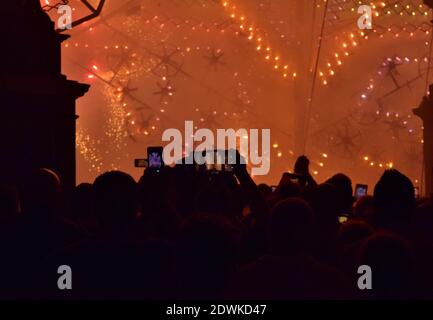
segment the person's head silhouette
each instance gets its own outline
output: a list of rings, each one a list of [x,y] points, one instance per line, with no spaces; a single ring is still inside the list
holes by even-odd
[[[300,156],[299,156],[294,166],[294,173],[302,175],[304,175],[308,174],[309,170],[309,166],[310,162],[308,158],[304,155]]]
[[[299,199],[291,198],[279,202],[272,210],[268,228],[268,237],[271,253],[275,255],[288,255],[300,252],[308,251],[311,247],[314,229],[314,215],[312,210],[306,202]]]
[[[330,178],[325,182],[334,185],[337,189],[339,193],[339,207],[340,213],[344,213],[347,214],[351,213],[354,200],[353,193],[352,181],[346,174],[338,173]]]
[[[137,213],[137,186],[135,180],[129,175],[125,173],[117,171],[112,171],[100,175],[95,181],[93,185],[93,190],[95,205],[95,214],[102,229],[109,232],[121,233],[126,232],[128,228],[135,218]]]
[[[395,169],[390,170],[386,170],[375,187],[374,192],[374,201],[378,211],[377,213],[379,221],[384,225],[402,222],[410,218],[410,215],[416,204],[415,191],[414,186],[410,180],[410,179]]]
[[[413,263],[411,249],[403,240],[391,234],[385,233],[379,233],[373,235],[366,239],[360,250],[358,265],[366,265],[371,268],[373,275],[373,288],[370,293],[372,298],[381,299],[406,298],[410,297],[411,292],[411,288],[413,284]]]
[[[61,183],[59,177],[53,170],[42,168],[34,171],[27,175],[20,185],[20,204],[23,212],[33,216],[46,217],[50,217],[56,213],[60,199]]]

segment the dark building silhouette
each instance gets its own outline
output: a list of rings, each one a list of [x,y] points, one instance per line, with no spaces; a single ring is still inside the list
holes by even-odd
[[[421,118],[423,122],[423,138],[424,142],[423,146],[424,154],[424,160],[425,182],[425,190],[427,195],[429,196],[433,194],[433,95],[433,85],[430,85],[430,95],[424,98],[422,102],[419,107],[413,110],[415,115]]]
[[[0,6],[0,39],[1,43],[0,64],[0,109],[2,121],[0,128],[0,165],[2,178],[9,178],[31,168],[46,167],[54,169],[60,176],[66,188],[75,186],[75,101],[89,90],[89,85],[69,80],[61,72],[61,45],[69,36],[55,32],[55,24],[41,8],[39,0],[21,0],[19,1],[5,1]]]

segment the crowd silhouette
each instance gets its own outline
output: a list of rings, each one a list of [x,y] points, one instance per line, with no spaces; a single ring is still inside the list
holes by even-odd
[[[256,185],[244,165],[235,165],[233,172],[213,172],[197,170],[195,166],[181,164],[156,170],[146,170],[138,182],[125,172],[113,171],[102,174],[91,184],[78,185],[71,196],[65,197],[59,177],[52,170],[40,169],[28,173],[19,182],[0,185],[0,298],[7,299],[232,299],[263,299],[267,300],[310,299],[433,299],[433,199],[416,199],[413,183],[396,169],[386,170],[374,188],[374,193],[355,201],[352,183],[348,176],[339,173],[319,185],[309,173],[309,159],[302,155],[296,163],[293,173],[284,173],[276,189],[266,185]],[[371,290],[359,290],[357,283],[360,276],[357,272],[360,265],[370,265],[373,277]],[[57,268],[67,264],[72,270],[72,290],[59,290]],[[348,221],[339,220],[344,215]]]

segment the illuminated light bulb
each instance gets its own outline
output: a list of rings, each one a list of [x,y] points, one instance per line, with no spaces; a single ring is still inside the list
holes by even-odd
[[[323,83],[325,85],[329,84],[328,83],[327,80],[324,80]]]
[[[325,158],[328,158],[328,155],[325,153],[324,153],[321,155]]]
[[[276,155],[279,157],[282,157],[282,152],[280,152]]]
[[[256,50],[257,48],[257,51],[259,51],[261,50],[261,46],[257,46]]]
[[[366,155],[364,158],[365,161],[368,161],[369,159],[368,155],[367,157]]]
[[[295,71],[295,74],[294,72],[292,76],[295,78],[297,77],[297,73]]]
[[[279,145],[276,143],[274,145],[273,143],[273,148],[278,148]]]

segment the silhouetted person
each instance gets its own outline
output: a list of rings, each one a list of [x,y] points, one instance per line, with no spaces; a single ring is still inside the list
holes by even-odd
[[[374,197],[370,195],[366,195],[355,202],[353,213],[353,218],[361,220],[369,224],[374,224],[374,220],[376,216],[376,208],[375,204]]]
[[[223,216],[234,224],[239,226],[245,204],[242,191],[235,178],[232,174],[223,173],[211,174],[208,180],[202,183],[200,189],[197,194],[196,211],[206,213],[215,214]]]
[[[93,185],[94,203],[95,213],[102,233],[108,237],[127,237],[129,231],[137,216],[138,205],[137,196],[137,185],[134,179],[129,175],[125,173],[117,171],[112,171],[103,174],[97,177]]]
[[[413,259],[410,248],[404,241],[391,234],[381,233],[369,237],[361,248],[360,253],[359,265],[368,265],[372,271],[372,290],[367,290],[364,292],[368,298],[375,299],[402,299],[415,298],[413,289],[414,289]]]
[[[24,178],[20,186],[20,195],[21,207],[23,214],[27,215],[32,218],[39,219],[48,219],[53,217],[59,213],[61,185],[59,177],[53,171],[44,168],[34,171]]]
[[[359,276],[358,274],[354,274],[354,270],[358,270],[358,257],[360,248],[364,242],[364,240],[374,233],[374,229],[369,225],[361,220],[349,220],[340,226],[337,238],[337,248],[338,256],[337,263],[338,269],[344,272],[348,276],[352,278],[353,283],[356,283]]]
[[[330,178],[325,182],[334,185],[337,189],[339,193],[339,206],[340,214],[350,215],[352,213],[352,209],[354,200],[352,183],[350,178],[344,174],[338,173]]]
[[[144,174],[140,179],[138,186],[139,222],[135,231],[138,237],[152,237],[172,240],[175,234],[180,220],[176,207],[176,192],[174,185],[173,168],[165,167],[158,171],[154,170],[146,170]]]
[[[415,196],[414,187],[410,179],[405,176],[397,170],[393,169],[391,170],[387,170],[381,177],[374,189],[374,199],[377,210],[374,224],[378,227],[389,228],[397,232],[405,232],[409,223],[410,223],[412,213],[415,207],[416,201]]]
[[[371,226],[366,223],[362,221],[356,220],[350,220],[340,226],[337,239],[340,246],[349,245],[363,240],[372,234],[373,234],[374,230]]]
[[[309,189],[313,188],[317,186],[316,182],[310,173],[309,170],[310,161],[309,160],[306,156],[299,156],[297,160],[294,167],[294,173],[299,176],[299,183],[302,187],[306,187]]]
[[[221,217],[213,215],[195,215],[185,221],[180,230],[176,247],[176,256],[177,264],[176,271],[179,287],[179,297],[183,299],[214,299],[221,298],[221,293],[226,286],[228,281],[233,275],[237,267],[238,261],[238,234],[236,229],[225,219]]]
[[[335,263],[336,255],[336,242],[337,234],[340,224],[339,225],[340,201],[340,194],[337,188],[331,184],[327,183],[319,185],[312,193],[311,203],[315,213],[317,221],[317,234],[316,236],[318,240],[316,249],[317,251],[316,256],[324,262],[332,264]]]
[[[137,185],[134,179],[128,174],[117,171],[111,171],[98,176],[93,185],[94,204],[95,212],[100,228],[96,238],[65,249],[54,256],[50,262],[51,266],[59,263],[71,265],[74,271],[74,290],[67,292],[54,292],[61,298],[110,299],[154,299],[169,298],[170,291],[168,287],[173,280],[171,276],[174,268],[172,246],[168,243],[156,240],[138,241],[133,237],[132,228],[137,219],[138,206],[137,195]]]
[[[304,195],[303,189],[300,184],[297,183],[298,176],[288,173],[284,173],[279,183],[275,192],[275,196],[277,196],[280,200],[288,198],[294,198],[292,197],[302,198]]]
[[[305,201],[298,199],[287,199],[282,201],[272,210],[268,228],[269,250],[270,254],[264,256],[242,268],[234,279],[227,294],[229,298],[244,299],[263,299],[267,300],[276,299],[321,299],[352,298],[352,292],[348,286],[347,279],[334,269],[316,261],[310,254],[314,241],[315,220],[313,211]]]
[[[29,298],[44,295],[40,285],[41,276],[45,269],[45,260],[49,255],[58,250],[81,240],[86,235],[83,231],[68,223],[63,219],[61,189],[61,182],[59,178],[51,169],[37,169],[24,176],[19,186],[20,205],[23,213],[9,224],[5,225],[0,233],[0,251],[4,259],[0,267],[0,283],[2,283],[2,289],[10,290],[10,296]]]
[[[265,184],[260,184],[257,186],[259,190],[265,199],[267,199],[271,197],[273,192],[272,188],[269,185]]]

